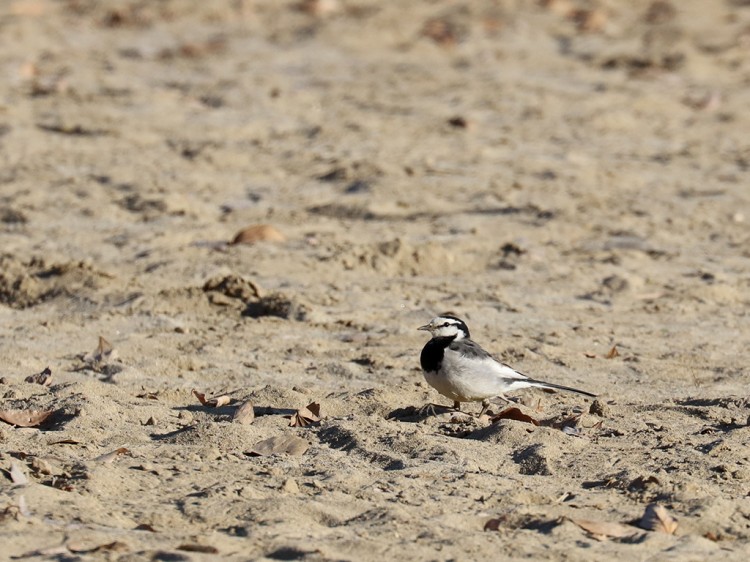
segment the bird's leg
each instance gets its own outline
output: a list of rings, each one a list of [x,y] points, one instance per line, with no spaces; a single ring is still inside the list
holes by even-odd
[[[492,403],[490,399],[484,399],[482,402],[482,408],[478,416],[479,418],[486,413]],[[514,404],[514,403],[501,394],[495,397],[500,399],[508,404]]]
[[[486,413],[489,408],[491,403],[490,403],[489,399],[484,399],[482,402],[482,408],[477,417],[481,417],[482,416]]]
[[[460,411],[461,410],[460,405],[461,407],[461,403],[458,401],[454,401],[454,405],[453,406],[456,411]]]
[[[445,410],[449,409],[449,407],[439,404],[431,403],[426,404],[426,405],[419,409],[419,415],[433,416],[437,416],[438,414],[436,409],[440,409]]]

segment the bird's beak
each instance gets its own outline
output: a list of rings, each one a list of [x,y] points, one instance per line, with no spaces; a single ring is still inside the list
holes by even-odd
[[[429,325],[425,325],[418,328],[418,330],[427,331],[431,330],[430,329],[430,325],[428,324]]]

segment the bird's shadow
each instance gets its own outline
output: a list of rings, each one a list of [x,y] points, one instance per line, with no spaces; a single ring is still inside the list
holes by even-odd
[[[395,409],[388,413],[385,418],[388,420],[393,420],[410,423],[418,423],[427,419],[441,414],[454,412],[458,411],[451,406],[447,406],[438,404],[428,404],[421,407],[409,406]]]

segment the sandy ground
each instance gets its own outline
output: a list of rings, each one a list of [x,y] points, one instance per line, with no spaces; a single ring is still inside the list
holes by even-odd
[[[318,2],[19,0],[0,3],[0,411],[51,410],[50,417],[32,428],[0,423],[0,554],[14,559],[95,560],[493,560],[502,559],[745,560],[750,548],[750,469],[748,375],[750,276],[750,88],[750,5],[741,1],[430,1],[322,0]],[[512,396],[523,413],[543,422],[421,414],[425,403],[450,403],[425,384],[417,360],[426,335],[415,328],[448,309],[466,319],[477,342],[530,376],[599,393],[598,400],[528,389]],[[636,526],[649,504],[658,504],[679,522],[674,535]],[[251,455],[264,440],[294,436],[310,446],[301,454]],[[238,231],[253,224],[271,224],[286,240],[228,245]],[[313,402],[320,403],[320,423],[291,428],[289,414]],[[233,421],[233,413],[249,399],[257,416],[250,425]],[[191,390],[231,399],[216,409],[201,405]],[[580,520],[625,524],[610,533],[579,527]],[[48,367],[53,375],[47,386],[24,380]]]

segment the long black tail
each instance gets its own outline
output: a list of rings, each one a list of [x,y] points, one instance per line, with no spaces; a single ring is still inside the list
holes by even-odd
[[[589,392],[574,388],[556,384],[552,383],[549,383],[532,379],[528,379],[526,382],[533,386],[544,388],[554,389],[559,390],[575,393],[595,398],[597,395]]]

